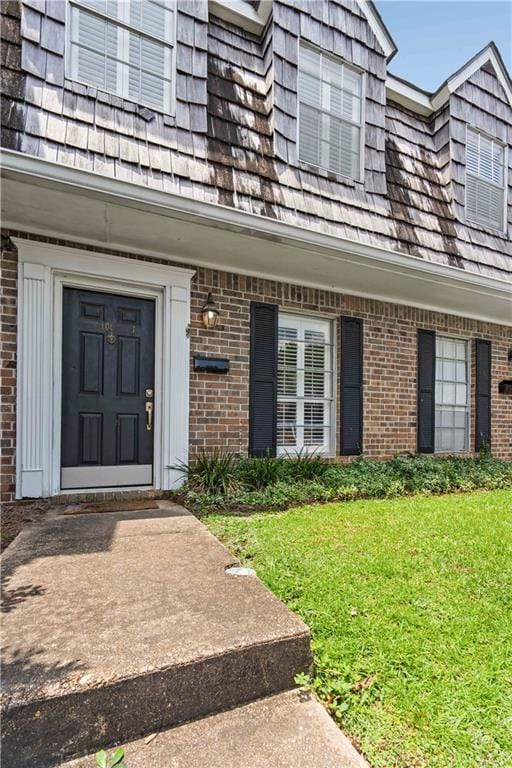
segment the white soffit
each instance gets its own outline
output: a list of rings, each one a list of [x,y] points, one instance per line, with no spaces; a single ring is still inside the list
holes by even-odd
[[[512,324],[512,283],[428,261],[391,250],[337,237],[242,211],[152,189],[12,152],[6,151],[3,156],[3,227],[125,252],[149,255],[192,266],[201,266],[357,295],[505,324]]]
[[[261,34],[268,20],[271,10],[272,4],[271,0],[261,0],[257,8],[250,3],[243,0],[209,0],[209,8],[212,14],[234,25],[239,26],[256,35]]]

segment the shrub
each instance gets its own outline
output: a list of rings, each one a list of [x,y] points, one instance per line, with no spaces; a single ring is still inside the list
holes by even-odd
[[[329,464],[318,454],[301,450],[297,454],[291,455],[287,454],[285,464],[287,477],[299,481],[306,481],[319,479],[324,476],[329,468]]]
[[[295,457],[270,457],[246,459],[228,451],[214,450],[193,457],[178,468],[186,475],[187,481],[182,491],[185,503],[198,512],[205,513],[221,508],[240,510],[275,509],[312,502],[341,501],[362,498],[391,498],[415,493],[434,494],[481,489],[493,490],[503,488],[512,488],[512,463],[495,459],[487,453],[476,458],[400,455],[386,463],[361,457],[345,465],[330,464],[315,454],[300,454]]]
[[[239,457],[235,453],[221,449],[213,449],[209,451],[204,450],[190,458],[188,462],[180,462],[175,468],[182,472],[186,477],[188,487],[195,492],[214,496],[231,497],[239,490],[240,484],[236,473],[239,461]]]
[[[285,470],[285,459],[282,457],[272,457],[268,455],[262,458],[250,458],[241,460],[238,468],[238,472],[240,479],[247,488],[257,489],[261,489],[273,484],[283,477]]]

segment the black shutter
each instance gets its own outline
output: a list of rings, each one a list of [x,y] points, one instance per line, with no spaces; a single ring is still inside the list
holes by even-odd
[[[355,455],[362,453],[363,435],[363,322],[360,318],[341,317],[341,442],[340,451],[341,455]]]
[[[417,400],[417,449],[419,453],[433,453],[435,444],[435,378],[436,356],[436,336],[434,331],[424,330],[418,330]]]
[[[278,339],[278,305],[251,301],[250,365],[249,443],[249,453],[253,456],[276,455],[277,414],[277,361]]]
[[[491,341],[480,339],[476,339],[475,348],[476,386],[475,392],[476,404],[475,447],[476,451],[480,451],[483,447],[490,446],[491,438]]]

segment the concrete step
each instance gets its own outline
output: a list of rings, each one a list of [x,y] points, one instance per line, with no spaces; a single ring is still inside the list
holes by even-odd
[[[251,703],[231,711],[215,715],[161,732],[152,738],[141,739],[123,745],[127,768],[250,768],[369,768],[367,763],[334,723],[320,704],[306,693],[297,690],[279,694]],[[95,763],[92,755],[65,763],[61,768],[91,768]]]
[[[231,554],[187,510],[162,501],[158,510],[63,516],[53,509],[42,521],[24,530],[2,556],[4,586],[2,756],[3,768],[61,765],[62,760],[240,705],[293,687],[295,674],[308,669],[311,662],[308,630],[304,623],[269,592],[255,576],[229,576],[225,569],[234,562]]]

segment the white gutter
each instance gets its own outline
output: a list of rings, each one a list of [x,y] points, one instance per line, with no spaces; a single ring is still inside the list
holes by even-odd
[[[295,247],[307,250],[316,249],[353,256],[394,267],[396,271],[416,275],[424,280],[430,276],[434,281],[441,280],[456,282],[461,290],[477,289],[481,293],[488,291],[490,295],[499,295],[512,301],[512,282],[464,271],[458,268],[432,262],[396,251],[317,231],[229,207],[197,200],[173,193],[165,192],[80,169],[67,166],[10,150],[3,150],[0,160],[0,168],[5,177],[35,183],[47,182],[51,186],[66,186],[92,197],[103,196],[120,205],[126,205],[128,201],[132,206],[185,220],[286,243],[293,243]]]
[[[432,114],[433,110],[431,96],[417,88],[413,84],[407,83],[389,73],[386,78],[386,93],[388,100],[392,100],[416,113],[426,116]]]

